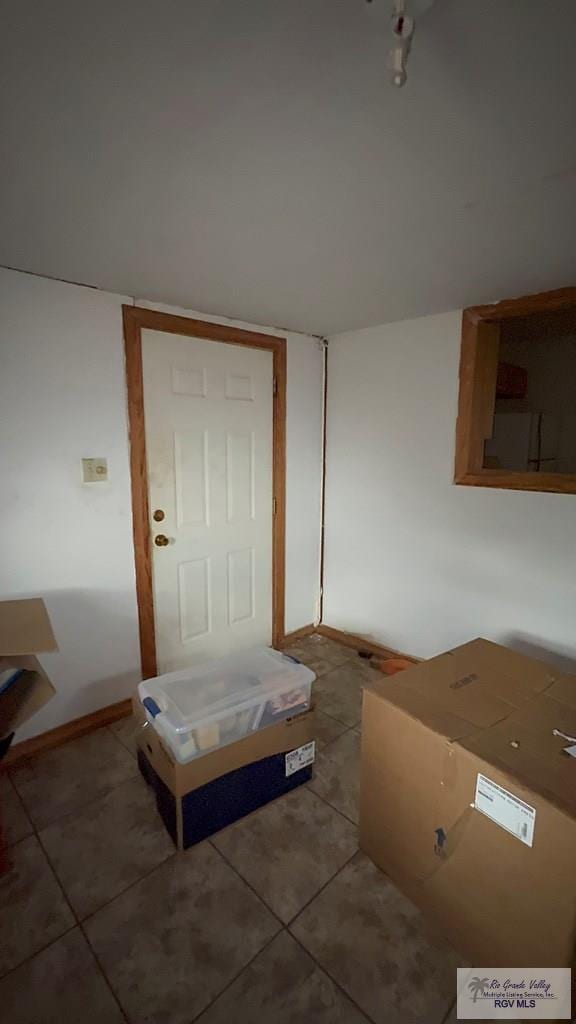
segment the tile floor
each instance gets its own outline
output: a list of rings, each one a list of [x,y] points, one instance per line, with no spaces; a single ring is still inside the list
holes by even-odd
[[[314,780],[181,855],[174,850],[135,762],[134,725],[129,718],[32,760],[0,777],[0,801],[13,869],[0,880],[0,1008],[12,1024],[60,1024],[67,1020],[91,1024],[227,1024],[231,1020],[244,1024],[441,1024],[454,1021],[456,955],[378,869],[357,848],[361,684],[373,670],[350,649],[315,635],[290,649],[317,673],[318,750]]]

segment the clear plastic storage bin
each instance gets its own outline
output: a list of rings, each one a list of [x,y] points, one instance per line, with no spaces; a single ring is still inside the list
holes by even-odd
[[[316,676],[312,671],[288,655],[269,648],[253,648],[192,668],[184,669],[143,681],[138,687],[139,695],[149,720],[164,739],[179,762],[186,763],[207,752],[239,740],[254,731],[308,709],[311,701],[311,686]]]

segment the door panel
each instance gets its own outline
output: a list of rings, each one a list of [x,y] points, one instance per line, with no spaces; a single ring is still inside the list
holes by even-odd
[[[184,645],[197,638],[209,634],[211,629],[210,560],[207,557],[178,563],[178,604],[180,616],[180,642]]]
[[[194,432],[174,432],[174,468],[175,480],[176,524],[178,528],[189,526],[209,525],[208,514],[208,497],[209,493],[208,472],[208,433],[205,429]]]
[[[151,519],[152,539],[164,534],[170,541],[165,547],[152,546],[153,584],[158,672],[165,672],[248,646],[272,641],[272,455],[273,355],[269,351],[147,330],[142,331],[145,425],[150,514],[159,509],[166,515],[160,523]]]
[[[226,499],[227,521],[232,524],[255,519],[255,485],[254,462],[255,437],[253,432],[241,434],[226,432]]]
[[[228,552],[228,575],[227,586],[229,606],[229,623],[239,622],[253,618],[254,614],[254,599],[255,581],[254,574],[255,554],[253,546],[239,551]]]

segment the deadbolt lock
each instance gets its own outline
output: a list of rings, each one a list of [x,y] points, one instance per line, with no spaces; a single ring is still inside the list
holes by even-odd
[[[153,517],[154,521],[159,522],[163,521],[165,517],[165,512],[161,509],[156,509],[153,514]]]
[[[162,534],[158,534],[154,539],[155,546],[162,547],[169,545],[169,538]]]

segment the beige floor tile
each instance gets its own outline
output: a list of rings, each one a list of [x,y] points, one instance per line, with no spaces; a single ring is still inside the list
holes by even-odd
[[[0,976],[18,965],[68,930],[74,923],[74,917],[64,897],[36,837],[31,835],[10,848],[11,870],[0,878]]]
[[[328,638],[316,634],[304,640],[301,644],[302,649],[308,654],[314,657],[321,658],[329,663],[334,667],[338,666],[357,657],[356,653],[353,649],[333,641]]]
[[[71,931],[0,981],[0,1004],[5,1020],[15,1024],[99,1024],[122,1024],[124,1018],[100,971],[81,931],[77,928]]]
[[[311,651],[305,648],[296,647],[287,649],[286,653],[292,655],[314,672],[317,677],[321,676],[334,668],[333,664],[323,656],[321,652]]]
[[[313,693],[317,709],[348,726],[357,726],[361,719],[362,695],[362,686],[364,682],[363,669],[349,662],[341,666],[331,670],[317,679],[313,687]]]
[[[325,748],[319,751],[316,757],[313,779],[309,785],[311,789],[347,818],[357,823],[359,816],[360,733],[356,730],[351,729],[336,739]]]
[[[106,727],[70,743],[37,756],[11,771],[11,777],[32,821],[40,828],[69,813],[80,810],[90,801],[98,798],[129,778],[138,774],[136,761]]]
[[[456,967],[462,964],[448,945],[431,930],[420,913],[363,854],[358,854],[302,913],[292,925],[291,930],[327,972],[377,1024],[441,1024],[451,1007],[456,992]]]
[[[127,781],[100,799],[87,805],[82,812],[58,820],[40,833],[40,839],[75,911],[81,919],[92,913],[176,852],[157,811],[154,798],[141,777]]]
[[[284,922],[290,921],[357,849],[356,829],[306,788],[302,787],[272,803],[213,837],[214,844]]]
[[[2,774],[0,778],[0,823],[5,844],[10,845],[33,833],[33,827],[25,811],[22,803],[8,775]]]
[[[326,673],[348,661],[353,661],[357,656],[354,650],[334,642],[322,636],[316,634],[299,641],[286,649],[287,653],[297,658],[310,668],[319,676]]]
[[[339,736],[346,731],[348,727],[318,710],[316,710],[315,719],[315,735],[317,750],[320,750]]]
[[[203,843],[187,852],[175,856],[87,920],[84,925],[90,942],[132,1024],[187,1024],[207,1006],[276,933],[280,925],[263,904],[239,878],[210,844]]]
[[[320,643],[328,646],[330,650],[337,652],[344,658],[353,659],[359,657],[355,647],[334,640],[321,634],[315,634]]]
[[[367,1024],[366,1018],[286,932],[282,932],[198,1020],[198,1024],[231,1024],[234,1020],[240,1024]]]
[[[118,740],[126,747],[134,757],[137,753],[137,747],[136,738],[138,733],[142,727],[132,714],[111,724],[109,727]]]
[[[379,670],[374,667],[374,663],[372,659],[363,658],[357,657],[353,663],[355,667],[360,674],[363,680],[369,682],[373,680],[381,680],[387,678]]]
[[[296,640],[288,645],[282,648],[283,652],[289,655],[294,657],[299,658],[305,649],[303,645],[304,645],[304,639],[299,639],[301,640]]]

